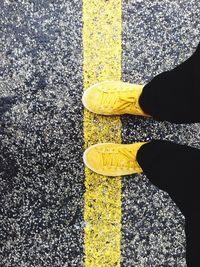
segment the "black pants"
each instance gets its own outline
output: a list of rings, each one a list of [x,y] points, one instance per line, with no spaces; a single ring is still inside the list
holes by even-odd
[[[191,267],[198,267],[200,263],[199,249],[200,235],[200,189],[199,185],[200,177],[200,150],[186,146],[176,144],[166,141],[160,141],[152,141],[142,146],[139,150],[137,155],[137,159],[144,172],[152,183],[168,193],[177,205],[185,217],[186,223],[185,229],[186,235],[186,244],[187,242],[186,252],[187,264]]]
[[[193,55],[183,63],[174,69],[170,71],[164,72],[160,74],[153,79],[146,85],[144,87],[142,95],[140,96],[139,103],[143,110],[147,113],[151,115],[156,119],[161,121],[166,120],[175,123],[187,123],[200,122],[200,111],[199,107],[200,103],[200,43],[197,49]]]
[[[169,193],[171,197],[185,216],[186,222],[185,228],[187,245],[186,252],[187,263],[188,267],[196,267],[200,266],[199,246],[200,238],[200,189],[199,185],[200,177],[200,150],[186,146],[175,144],[170,141],[152,141],[142,146],[139,150],[137,155],[137,159],[144,172],[153,184]],[[159,120],[167,120],[174,123],[185,123],[200,122],[200,107],[198,106],[200,101],[200,77],[197,72],[197,64],[200,63],[200,44],[195,53],[186,61],[172,71],[162,73],[154,78],[150,83],[146,85],[140,99],[140,105],[144,111]]]

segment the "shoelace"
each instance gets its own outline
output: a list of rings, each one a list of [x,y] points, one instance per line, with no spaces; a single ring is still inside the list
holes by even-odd
[[[113,93],[113,94],[109,92],[103,92],[101,101],[102,105],[104,108],[107,107],[112,106],[112,109],[115,111],[120,111],[134,106],[135,104],[135,107],[137,102],[135,98],[136,97],[130,96],[125,96],[127,95],[121,96],[123,95],[117,96],[116,93]]]
[[[107,150],[101,150],[101,163],[103,167],[109,168],[133,168],[134,162],[135,159],[132,151],[130,151],[127,149],[120,148],[118,151],[114,150],[113,151]],[[120,153],[124,155],[125,159],[124,162],[118,157],[117,156],[118,152],[120,155]],[[124,164],[128,162],[130,164],[126,165],[128,164]]]

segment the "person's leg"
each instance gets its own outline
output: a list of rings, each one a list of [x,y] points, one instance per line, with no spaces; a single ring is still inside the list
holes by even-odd
[[[199,108],[200,90],[200,77],[199,73],[200,61],[200,43],[197,49],[191,57],[171,71],[167,71],[160,74],[153,78],[149,83],[144,86],[143,91],[139,99],[139,103],[143,111],[158,120],[164,121],[165,120],[176,123],[187,123],[200,122],[200,112]]]
[[[200,263],[199,256],[199,246],[200,234],[199,219],[199,215],[195,216],[190,216],[186,217],[185,231],[186,235],[186,245],[187,243],[186,251],[186,255],[187,267],[195,267],[199,266],[199,261]]]
[[[168,193],[177,205],[185,217],[186,221],[186,239],[187,244],[186,253],[188,266],[196,266],[194,263],[196,263],[199,257],[195,241],[200,239],[200,232],[198,224],[200,215],[199,213],[200,197],[199,192],[200,164],[200,150],[188,146],[175,144],[171,142],[158,140],[156,141],[152,141],[143,145],[138,151],[137,156],[137,160],[142,169],[152,183]]]

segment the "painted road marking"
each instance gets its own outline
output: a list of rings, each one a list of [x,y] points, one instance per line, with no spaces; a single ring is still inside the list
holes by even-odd
[[[84,195],[84,214],[85,226],[84,237],[85,267],[101,267],[120,266],[121,212],[121,177],[111,178],[98,175],[85,168],[85,185],[86,191]],[[107,80],[121,80],[121,42],[122,20],[122,5],[121,0],[83,0],[83,44],[84,64],[83,68],[84,74],[84,90],[95,83]],[[84,110],[84,135],[85,149],[91,145],[102,142],[108,142],[121,143],[121,122],[118,116],[109,117],[96,115]]]

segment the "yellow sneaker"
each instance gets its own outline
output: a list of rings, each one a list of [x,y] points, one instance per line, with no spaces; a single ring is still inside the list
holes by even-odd
[[[94,85],[88,88],[84,93],[82,99],[83,105],[90,111],[98,114],[107,115],[113,115],[130,114],[135,115],[150,116],[144,112],[140,106],[138,101],[143,89],[143,85],[133,84],[125,82],[119,81],[104,81],[106,82],[101,82]]]
[[[138,163],[136,159],[137,152],[142,145],[147,142],[139,142],[132,144],[123,144],[103,143],[97,144],[92,146],[85,150],[83,158],[85,164],[88,168],[97,173],[102,175],[111,176],[117,176],[133,174],[142,172],[142,170]]]

